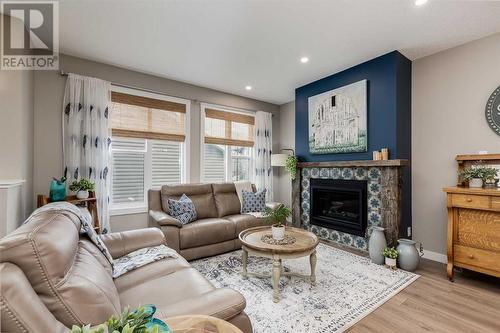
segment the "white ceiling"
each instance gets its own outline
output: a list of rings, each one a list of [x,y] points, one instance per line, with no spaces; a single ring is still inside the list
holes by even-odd
[[[98,61],[278,104],[294,100],[294,88],[394,50],[399,50],[412,60],[500,31],[500,1],[463,1],[431,0],[423,7],[416,7],[413,0],[179,0],[101,0],[60,0],[60,38],[61,52]],[[311,61],[301,65],[299,58],[307,55]],[[246,84],[254,87],[252,91],[245,91]]]

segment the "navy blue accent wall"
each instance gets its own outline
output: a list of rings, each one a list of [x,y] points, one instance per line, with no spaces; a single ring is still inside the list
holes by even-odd
[[[295,94],[296,135],[295,140],[296,153],[300,161],[372,160],[372,152],[385,147],[389,149],[391,159],[411,159],[411,61],[398,52],[394,51],[389,53],[329,76],[296,89]],[[367,112],[368,152],[336,154],[313,154],[309,153],[308,126],[308,98],[315,95],[359,81],[367,79],[368,108]],[[411,166],[403,170],[402,184],[403,215],[401,235],[406,237],[406,227],[411,226]]]

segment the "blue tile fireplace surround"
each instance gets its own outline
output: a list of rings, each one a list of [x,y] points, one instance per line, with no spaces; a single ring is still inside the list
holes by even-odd
[[[394,242],[400,237],[408,237],[407,230],[411,225],[411,61],[398,52],[394,51],[296,89],[295,98],[296,111],[295,145],[299,163],[300,172],[293,184],[293,224],[312,231],[321,238],[363,250],[367,249],[367,233],[363,236],[343,232],[333,227],[329,228],[311,222],[310,184],[312,179],[365,180],[367,185],[366,221],[368,229],[372,226],[385,226],[387,240]],[[309,97],[356,82],[367,79],[367,134],[368,148],[366,152],[329,154],[312,154],[309,150],[308,103]],[[372,151],[388,148],[390,153],[390,161],[372,161]]]
[[[373,226],[382,226],[386,228],[386,236],[389,242],[395,242],[399,237],[399,232],[401,221],[401,172],[408,160],[391,160],[389,161],[369,161],[300,163],[300,176],[293,182],[293,201],[294,223],[314,233],[323,239],[367,251],[367,239],[369,228]],[[311,223],[311,179],[358,180],[362,180],[367,182],[366,209],[367,228],[364,235],[360,236]]]

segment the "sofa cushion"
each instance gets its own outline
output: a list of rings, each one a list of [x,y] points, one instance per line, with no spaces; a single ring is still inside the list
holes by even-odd
[[[197,219],[197,214],[194,205],[190,199],[184,194],[183,194],[179,200],[177,200],[170,198],[168,200],[170,215],[180,221],[184,225]]]
[[[234,183],[224,183],[220,184],[212,184],[215,201],[217,208],[218,213],[218,217],[222,217],[228,215],[239,214],[241,210],[241,204],[237,194],[236,189]]]
[[[198,219],[218,217],[217,209],[216,207],[211,184],[186,184],[184,185],[165,185],[161,187],[162,208],[168,215],[170,211],[168,204],[168,199],[171,198],[177,200],[184,194],[190,198],[194,205],[196,210]]]
[[[266,207],[265,199],[266,197],[266,189],[254,193],[243,190],[242,193],[242,199],[243,197],[241,213],[259,212],[263,212]]]
[[[123,305],[133,308],[145,304],[155,304],[159,313],[161,308],[188,298],[194,297],[211,291],[215,289],[211,283],[201,275],[198,271],[193,268],[185,268],[180,270],[151,279],[146,282],[132,286],[120,292],[120,299]]]
[[[236,232],[236,237],[238,237],[240,232],[246,229],[259,226],[269,225],[266,220],[266,218],[258,218],[248,214],[235,214],[237,215],[233,215],[225,216],[224,219],[228,220],[234,223],[235,224]]]
[[[179,270],[191,267],[189,264],[184,258],[180,256],[177,258],[170,258],[161,260],[144,266],[129,272],[113,280],[119,293],[123,292],[130,288],[134,288],[134,287],[173,273]]]
[[[224,219],[216,218],[208,218],[206,219],[201,219],[188,224],[179,229],[180,235],[180,248],[183,249],[217,243],[234,239],[236,236],[236,231],[235,224],[232,222]]]
[[[0,262],[12,262],[21,269],[39,297],[55,318],[70,328],[72,324],[97,324],[103,322],[112,315],[121,313],[121,306],[116,288],[108,268],[103,266],[103,261],[97,249],[89,250],[90,242],[79,242],[80,221],[76,218],[72,218],[58,213],[45,212],[38,215],[27,224],[23,225],[0,241]]]

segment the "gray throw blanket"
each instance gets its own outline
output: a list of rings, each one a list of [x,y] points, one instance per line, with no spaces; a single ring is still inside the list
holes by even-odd
[[[174,250],[169,248],[164,245],[144,248],[133,252],[114,260],[110,254],[106,246],[94,229],[92,223],[92,218],[88,210],[83,210],[71,203],[62,201],[47,204],[35,210],[26,220],[24,224],[28,223],[39,214],[46,212],[56,212],[70,217],[77,217],[81,223],[81,233],[85,233],[88,237],[106,258],[112,266],[114,279],[130,271],[156,261],[167,258],[177,258],[178,254]]]

